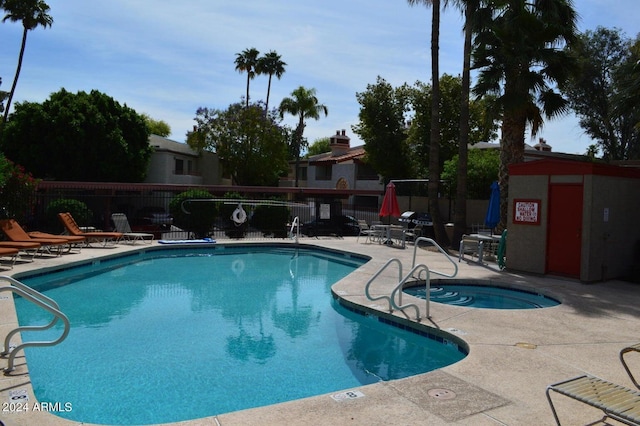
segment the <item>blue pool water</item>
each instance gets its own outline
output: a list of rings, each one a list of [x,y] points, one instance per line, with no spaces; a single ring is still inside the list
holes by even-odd
[[[430,300],[434,302],[478,308],[507,309],[528,309],[550,307],[558,305],[558,301],[547,296],[529,291],[492,285],[486,285],[473,283],[465,284],[450,284],[435,280],[430,289]],[[424,286],[406,288],[403,292],[425,299],[426,297],[426,290]]]
[[[27,348],[26,356],[37,400],[71,405],[73,410],[56,414],[77,421],[107,424],[145,424],[186,420],[343,390],[374,382],[402,378],[440,368],[463,359],[465,351],[451,341],[429,338],[347,309],[331,298],[330,286],[362,264],[366,260],[319,250],[220,246],[216,248],[149,250],[144,254],[21,280],[55,299],[73,324],[67,340],[51,348]],[[46,324],[51,317],[19,298],[16,302],[20,325]],[[23,333],[24,340],[43,340],[43,333]],[[52,339],[59,335],[60,328],[47,332]]]

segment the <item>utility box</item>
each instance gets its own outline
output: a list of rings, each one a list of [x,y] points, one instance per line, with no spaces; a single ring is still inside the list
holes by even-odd
[[[640,168],[626,167],[591,162],[545,159],[511,165],[509,169],[509,192],[507,264],[510,269],[542,274],[550,274],[575,278],[585,282],[592,282],[618,278],[633,279],[634,252],[640,240]]]

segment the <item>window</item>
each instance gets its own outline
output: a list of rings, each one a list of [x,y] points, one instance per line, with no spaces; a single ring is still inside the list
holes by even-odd
[[[179,175],[183,175],[184,173],[184,160],[175,158],[175,165],[174,174]]]
[[[331,180],[332,174],[332,165],[329,165],[325,166],[316,166],[316,180]]]
[[[356,168],[357,166],[357,180],[378,180],[379,178],[377,173],[370,165],[362,163],[357,163]]]

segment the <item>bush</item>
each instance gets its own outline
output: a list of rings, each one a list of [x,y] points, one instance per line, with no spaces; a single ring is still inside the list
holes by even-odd
[[[272,235],[277,238],[285,238],[287,234],[286,224],[290,216],[290,210],[287,206],[258,205],[255,209],[251,222],[253,226],[262,232],[264,236]]]
[[[14,218],[20,223],[27,224],[33,218],[34,196],[38,181],[32,177],[30,173],[25,172],[23,167],[15,164],[9,160],[0,153],[0,217],[5,218]]]
[[[185,202],[184,206],[188,213],[183,210],[183,202],[192,199],[209,199],[214,198],[212,194],[204,190],[192,189],[181,193],[171,200],[169,207],[170,212],[174,219],[174,224],[180,228],[193,233],[196,238],[203,238],[209,236],[215,221],[218,210],[217,204],[213,202]]]
[[[92,212],[85,203],[74,199],[59,199],[49,203],[45,210],[45,220],[47,229],[51,230],[56,228],[61,223],[58,217],[58,213],[69,212],[73,217],[79,226],[90,226],[93,219],[93,214]]]

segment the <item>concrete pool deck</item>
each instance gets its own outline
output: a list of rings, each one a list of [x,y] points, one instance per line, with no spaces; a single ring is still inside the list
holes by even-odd
[[[469,354],[464,360],[436,371],[408,378],[353,388],[365,396],[337,401],[330,394],[179,423],[186,426],[213,425],[229,426],[258,424],[272,425],[551,425],[555,423],[545,395],[547,385],[587,373],[629,388],[634,388],[617,357],[623,347],[640,342],[640,284],[617,281],[589,284],[551,277],[527,275],[498,270],[495,266],[461,262],[457,278],[490,279],[503,284],[534,289],[561,300],[562,304],[552,308],[521,310],[501,310],[479,309],[430,303],[431,318],[420,323],[454,334],[469,345]],[[368,255],[373,259],[334,285],[333,291],[344,299],[370,309],[386,311],[383,301],[372,302],[364,296],[365,283],[391,258],[399,258],[406,273],[411,265],[414,249],[410,244],[404,250],[347,238],[342,239],[324,238],[304,238],[299,242]],[[81,253],[72,253],[57,257],[36,258],[34,262],[16,264],[12,270],[0,271],[1,275],[13,275],[30,270],[52,268],[63,264],[148,248],[147,244],[119,245],[106,248],[84,248]],[[609,419],[604,422],[602,412],[560,395],[552,395],[563,425],[613,425],[618,423]],[[36,402],[26,368],[24,353],[16,357],[16,370],[8,375],[0,375],[0,408],[5,408],[11,392],[26,390],[31,404]],[[38,424],[59,426],[80,424],[43,412],[11,413],[0,410],[0,420],[6,425],[30,426]],[[17,323],[12,301],[7,293],[0,293],[0,330],[2,339]],[[452,273],[453,267],[441,254],[420,248],[417,252],[417,263],[424,263],[432,270]],[[392,268],[372,284],[371,293],[389,295],[397,276],[397,269]],[[630,367],[640,375],[640,356],[628,356]],[[415,301],[425,315],[426,301],[405,295],[403,302]],[[7,358],[0,358],[0,369],[7,367]],[[406,318],[401,312],[394,312],[395,317]],[[414,316],[413,310],[407,310],[408,315]]]

